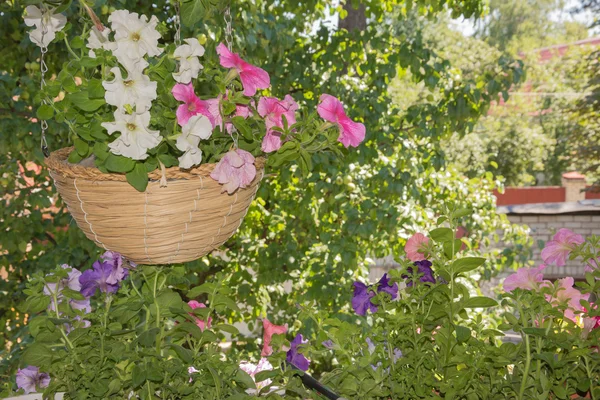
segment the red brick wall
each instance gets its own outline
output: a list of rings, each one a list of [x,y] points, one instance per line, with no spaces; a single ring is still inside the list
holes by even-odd
[[[585,194],[585,199],[600,199],[600,191],[593,191],[595,192],[590,191],[586,191]]]
[[[565,202],[565,188],[556,186],[557,187],[528,187],[516,188],[506,187],[504,193],[501,194],[494,190],[494,194],[497,198],[497,206],[508,205],[540,203],[544,203]],[[600,193],[594,193],[599,196],[600,199]]]

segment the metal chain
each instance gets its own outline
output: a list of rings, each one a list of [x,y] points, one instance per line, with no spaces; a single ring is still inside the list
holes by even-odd
[[[178,47],[181,43],[181,24],[180,7],[179,0],[175,0],[173,1],[176,14],[174,18],[174,22],[176,30],[175,37],[174,36],[175,42],[175,43]]]
[[[231,52],[232,50],[233,43],[232,24],[232,18],[230,8],[228,5],[227,7],[224,14],[224,20],[226,25],[225,32],[225,40],[227,47]]]
[[[41,27],[42,31],[40,47],[41,51],[40,64],[41,75],[40,88],[42,95],[42,104],[47,106],[48,102],[44,90],[46,86],[45,75],[48,70],[45,60],[45,54],[47,53],[48,49],[44,41],[45,40],[45,36],[48,32],[46,21],[46,12],[45,8],[42,4],[42,10]],[[41,126],[41,139],[40,146],[43,153],[45,157],[49,157],[49,151],[47,142],[46,137],[46,132],[48,128],[47,120],[41,120],[40,124]]]

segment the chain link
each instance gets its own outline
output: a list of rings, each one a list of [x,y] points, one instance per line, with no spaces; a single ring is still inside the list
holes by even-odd
[[[224,14],[224,20],[226,25],[225,30],[225,40],[227,47],[231,52],[232,50],[233,44],[232,23],[232,18],[230,8],[228,5],[227,7]]]
[[[174,3],[174,7],[176,14],[174,18],[174,22],[176,30],[174,40],[175,38],[175,43],[177,46],[181,45],[181,22],[180,7],[179,0],[174,0],[173,3]]]
[[[42,31],[40,47],[41,51],[40,63],[41,79],[40,84],[40,88],[42,96],[42,104],[47,105],[48,103],[46,96],[44,92],[46,86],[45,75],[48,70],[45,60],[45,54],[47,53],[48,49],[45,43],[45,37],[48,32],[47,22],[46,15],[47,10],[45,8],[42,3],[42,10],[41,27]],[[41,126],[41,139],[40,146],[43,153],[45,157],[49,157],[49,151],[47,142],[46,137],[46,132],[48,128],[47,120],[41,120],[40,124]]]

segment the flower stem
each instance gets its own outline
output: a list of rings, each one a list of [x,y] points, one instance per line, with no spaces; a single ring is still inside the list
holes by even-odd
[[[64,41],[69,52],[75,59],[79,61],[80,59],[80,57],[74,52],[70,46],[70,45],[65,35]]]
[[[56,294],[55,292],[51,290],[52,297],[54,306],[55,312],[57,319],[60,319],[60,315],[58,309],[58,299]],[[70,349],[73,349],[74,347],[72,343],[67,336],[62,325],[60,325],[59,330],[60,330],[63,337],[64,342],[67,344]]]
[[[522,331],[521,333],[526,347],[526,359],[525,366],[519,392],[518,399],[522,400],[523,398],[526,387],[528,377],[531,363],[531,350],[529,338],[529,335],[528,335]],[[523,311],[519,303],[520,300],[517,297],[516,303],[519,314],[523,324],[523,329],[527,325]]]

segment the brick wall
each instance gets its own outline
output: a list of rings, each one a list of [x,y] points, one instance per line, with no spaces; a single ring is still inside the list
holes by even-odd
[[[510,221],[514,223],[529,225],[530,230],[530,234],[534,241],[534,261],[536,265],[542,264],[541,255],[541,249],[538,245],[538,241],[547,242],[559,228],[567,228],[585,237],[593,234],[600,235],[600,215],[527,215],[509,214],[507,216]],[[566,266],[562,267],[550,266],[546,268],[544,275],[549,278],[558,278],[566,276],[572,276],[576,278],[583,278],[585,273],[584,268],[579,262],[568,260]]]

